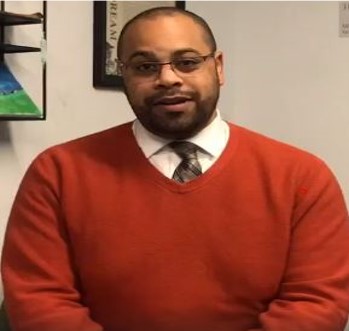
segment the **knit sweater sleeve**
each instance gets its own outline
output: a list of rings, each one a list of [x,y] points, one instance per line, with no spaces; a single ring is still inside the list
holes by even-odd
[[[267,311],[263,312],[259,318],[261,327],[250,331],[344,331],[349,308],[349,229],[348,214],[340,188],[336,180],[330,171],[320,160],[316,166],[311,168],[299,183],[298,196],[294,207],[292,231],[288,261],[278,295],[270,304]]]
[[[70,250],[69,240],[60,206],[61,205],[59,188],[60,184],[59,173],[54,161],[44,153],[31,166],[24,177],[14,202],[6,232],[2,260],[2,273],[4,288],[5,304],[12,331],[102,331],[102,327],[93,321],[89,315],[89,309],[82,304]]]

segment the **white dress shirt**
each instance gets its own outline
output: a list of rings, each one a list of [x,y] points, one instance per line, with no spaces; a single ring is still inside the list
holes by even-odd
[[[176,168],[182,160],[167,144],[174,140],[166,139],[153,134],[146,129],[138,120],[135,120],[133,124],[133,132],[139,146],[150,163],[158,169],[162,174],[171,179]],[[199,150],[197,154],[199,162],[202,168],[203,174],[217,160],[223,151],[228,141],[230,132],[228,124],[224,121],[222,119],[218,110],[217,109],[217,114],[212,122],[195,136],[185,140],[193,143],[200,147],[203,151]]]

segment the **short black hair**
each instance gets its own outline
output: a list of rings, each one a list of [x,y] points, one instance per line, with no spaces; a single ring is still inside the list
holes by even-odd
[[[138,21],[143,19],[147,19],[156,18],[162,16],[168,16],[183,15],[190,18],[202,28],[204,33],[204,37],[206,42],[210,48],[212,53],[216,51],[217,47],[215,38],[211,29],[208,24],[203,18],[192,12],[176,7],[155,7],[144,11],[140,13],[128,21],[123,27],[120,33],[117,45],[117,55],[119,59],[122,53],[124,38],[126,32],[130,26]]]

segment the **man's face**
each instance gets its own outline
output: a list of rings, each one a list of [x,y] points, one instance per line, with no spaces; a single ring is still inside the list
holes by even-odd
[[[122,67],[122,71],[126,96],[135,114],[140,121],[150,132],[163,137],[173,139],[183,139],[193,136],[210,123],[216,115],[215,111],[220,87],[223,83],[222,60],[222,53],[217,53],[205,58],[199,57],[211,54],[212,50],[205,40],[203,29],[191,19],[185,16],[179,14],[172,16],[161,16],[149,19],[142,19],[130,26],[124,37],[121,59],[126,65]],[[150,62],[168,62],[174,60],[178,64],[177,68],[172,69],[170,64],[160,66],[158,72]],[[192,58],[202,63],[193,65]]]

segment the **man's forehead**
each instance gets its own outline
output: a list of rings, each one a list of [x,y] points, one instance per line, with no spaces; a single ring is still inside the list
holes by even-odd
[[[124,40],[124,50],[130,55],[136,52],[144,52],[171,53],[191,48],[193,50],[200,53],[200,48],[207,46],[202,27],[190,18],[180,14],[168,16],[158,16],[150,18],[143,18],[132,24],[125,33]]]
[[[158,24],[159,21],[170,21],[175,22],[179,25],[186,24],[186,23],[191,24],[197,24],[192,17],[189,16],[182,13],[175,12],[173,13],[159,13],[149,16],[142,17],[138,19],[137,19],[128,27],[131,28],[137,26],[141,27],[141,29],[143,25],[154,24]]]
[[[176,13],[171,15],[160,15],[153,17],[147,17],[139,19],[130,25],[125,33],[124,39],[127,41],[127,39],[141,39],[145,38],[148,39],[155,35],[155,36],[164,35],[171,33],[171,35],[178,33],[185,33],[184,36],[195,36],[201,37],[204,32],[202,27],[190,17],[184,16],[186,15]]]

